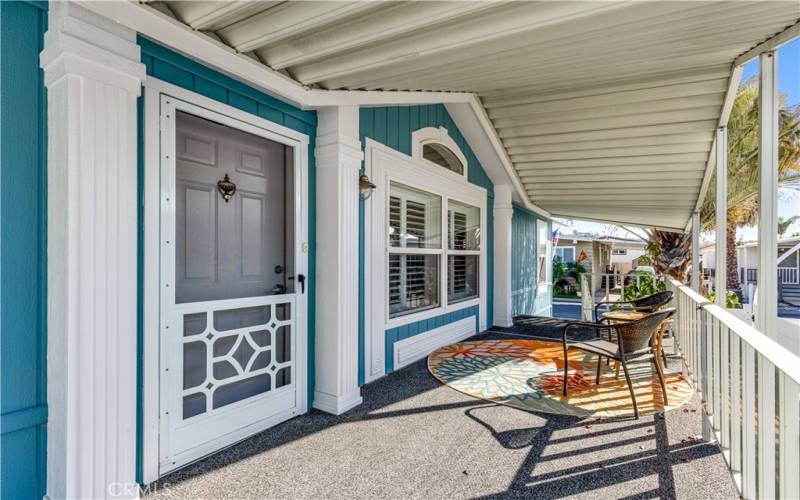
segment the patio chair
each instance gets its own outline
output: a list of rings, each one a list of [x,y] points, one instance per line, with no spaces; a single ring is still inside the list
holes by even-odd
[[[612,324],[607,324],[584,322],[570,322],[563,328],[562,335],[564,358],[564,369],[563,396],[568,396],[567,384],[568,378],[568,350],[573,348],[598,355],[596,381],[599,385],[602,357],[621,363],[633,404],[635,419],[639,418],[638,409],[628,369],[628,362],[652,361],[655,365],[662,391],[665,407],[668,403],[663,371],[660,364],[653,339],[662,323],[674,314],[675,309],[667,309],[652,313],[637,321]],[[596,339],[587,341],[575,340],[569,340],[567,335],[569,328],[594,328],[599,332]],[[600,331],[614,331],[617,342],[606,340],[601,336]]]
[[[615,305],[624,309],[648,313],[656,311],[670,302],[673,297],[673,291],[662,291],[648,296],[642,297],[628,301],[602,301],[597,303],[594,307],[594,317],[596,321],[600,322],[599,309],[602,305]]]

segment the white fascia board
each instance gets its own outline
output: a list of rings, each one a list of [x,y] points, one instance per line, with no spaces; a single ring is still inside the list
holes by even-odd
[[[496,132],[478,99],[474,94],[458,92],[364,91],[331,91],[308,88],[298,82],[255,61],[208,37],[200,36],[192,30],[178,21],[151,9],[146,9],[128,1],[100,2],[77,0],[83,7],[156,41],[188,57],[202,62],[231,77],[296,106],[306,109],[316,109],[321,107],[347,105],[370,106],[444,104],[466,138],[481,163],[494,183],[512,184],[516,192],[515,200],[530,210],[550,219],[550,213],[531,203]]]
[[[552,216],[556,217],[576,220],[609,224],[634,227],[645,229],[655,229],[665,231],[682,233],[687,231],[682,228],[637,223],[625,222],[617,220],[587,217],[582,215],[580,216],[557,213],[553,213]],[[569,235],[565,235],[563,239],[570,239]]]
[[[728,86],[718,122],[718,127],[723,127],[727,126],[730,115],[738,90],[741,80],[743,66],[733,66],[728,82]],[[705,198],[712,174],[716,165],[716,134],[709,152],[703,179],[697,200],[695,206],[695,211],[699,211]],[[685,227],[687,233],[691,227],[691,215]]]
[[[744,64],[757,57],[762,53],[774,50],[800,36],[800,21],[791,26],[737,57],[734,61],[734,66],[743,66]]]
[[[475,155],[494,184],[509,184],[514,187],[513,200],[527,209],[549,219],[553,218],[549,212],[531,203],[529,198],[489,118],[479,100],[476,96],[470,95],[469,101],[461,103],[452,102],[445,104],[446,109],[471,147]]]

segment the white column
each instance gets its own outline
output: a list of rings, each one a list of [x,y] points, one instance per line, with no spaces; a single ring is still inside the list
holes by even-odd
[[[512,187],[508,185],[495,185],[494,190],[494,207],[493,211],[494,241],[494,324],[506,327],[513,325],[512,312],[512,221],[513,214],[512,195]]]
[[[727,279],[727,165],[727,127],[719,127],[716,132],[716,231],[715,254],[715,288],[717,305],[724,308],[726,303]]]
[[[332,414],[340,414],[360,404],[362,400],[358,383],[358,246],[359,172],[363,155],[359,139],[359,111],[357,106],[324,107],[318,111],[318,124],[315,154],[317,173],[317,267],[314,407]]]
[[[136,420],[137,146],[137,101],[144,73],[134,32],[69,2],[51,2],[44,50],[39,58],[48,91],[48,393],[47,496],[54,499],[73,498],[135,497]]]
[[[692,216],[691,229],[692,266],[691,283],[691,288],[695,291],[699,293],[701,280],[700,251],[700,218],[698,212],[694,212]]]
[[[778,185],[778,132],[777,73],[777,52],[768,52],[760,55],[760,96],[759,100],[760,132],[759,157],[760,163],[759,198],[757,295],[756,328],[771,337],[776,339],[777,317],[777,207]]]

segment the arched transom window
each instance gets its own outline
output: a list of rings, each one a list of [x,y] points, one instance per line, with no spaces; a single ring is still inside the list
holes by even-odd
[[[437,167],[443,168],[453,173],[466,178],[467,172],[467,164],[466,157],[456,143],[449,135],[447,129],[443,128],[428,127],[417,130],[412,133],[412,157]]]

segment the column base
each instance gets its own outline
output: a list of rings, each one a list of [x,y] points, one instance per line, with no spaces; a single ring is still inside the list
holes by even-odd
[[[355,407],[360,405],[363,401],[360,392],[360,387],[348,393],[337,396],[315,390],[313,407],[319,410],[335,415],[340,415]]]

